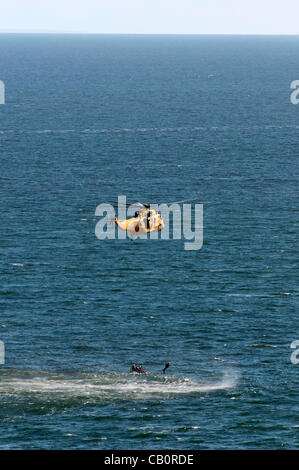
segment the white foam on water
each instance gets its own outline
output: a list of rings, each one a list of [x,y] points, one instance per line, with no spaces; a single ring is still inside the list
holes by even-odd
[[[299,125],[286,125],[282,126],[274,124],[275,125],[249,126],[208,126],[204,127],[200,126],[191,126],[169,127],[149,127],[127,128],[113,128],[73,129],[38,129],[34,130],[24,129],[19,129],[1,130],[0,134],[9,134],[13,133],[22,134],[45,134],[68,133],[78,133],[91,134],[104,133],[127,132],[137,133],[152,132],[178,132],[187,131],[191,132],[202,131],[217,131],[241,130],[260,130],[285,129],[283,128],[292,129],[298,129]]]
[[[70,397],[75,398],[83,397],[104,398],[142,398],[174,396],[186,394],[196,394],[216,391],[230,389],[236,386],[237,382],[237,374],[230,372],[224,374],[222,378],[219,382],[211,383],[202,383],[192,379],[169,376],[122,376],[114,374],[109,375],[99,374],[91,374],[81,378],[71,377],[66,377],[62,375],[53,374],[30,376],[27,378],[23,378],[16,376],[0,376],[0,398],[2,394],[16,395],[23,394],[51,394],[62,395],[66,398]]]

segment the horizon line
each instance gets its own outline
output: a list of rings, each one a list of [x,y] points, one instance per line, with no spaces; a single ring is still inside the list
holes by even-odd
[[[216,36],[298,36],[299,32],[295,33],[180,33],[176,32],[168,33],[156,33],[120,32],[92,32],[72,31],[38,30],[0,30],[0,35],[3,34],[53,34],[69,35],[73,34],[82,35],[115,35],[148,36],[148,35],[155,36]]]

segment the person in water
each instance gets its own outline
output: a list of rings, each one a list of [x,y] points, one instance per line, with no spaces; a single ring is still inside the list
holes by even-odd
[[[133,364],[130,370],[131,373],[147,374],[147,373],[142,365],[138,367],[136,364]],[[172,365],[168,362],[166,363],[165,364],[165,368],[164,366],[163,373],[165,374],[167,369]]]
[[[145,371],[143,366],[141,366],[139,367],[134,364],[133,364],[131,368],[130,372],[141,373],[146,373],[146,371]]]

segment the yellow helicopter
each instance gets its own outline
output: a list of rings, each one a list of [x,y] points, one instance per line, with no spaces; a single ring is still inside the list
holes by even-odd
[[[116,217],[114,219],[115,224],[122,230],[129,232],[131,238],[142,234],[146,234],[153,231],[159,232],[163,229],[165,225],[161,214],[158,210],[153,208],[154,207],[149,204],[136,203],[130,206],[132,209],[132,206],[137,206],[139,210],[135,212],[135,216],[128,219],[121,220]],[[197,197],[174,202],[169,204],[179,204],[184,202],[198,200],[198,195]],[[124,204],[124,205],[128,206],[128,204]],[[157,204],[153,206],[157,206]]]
[[[120,220],[117,218],[114,219],[115,223],[120,229],[125,230],[130,233],[131,237],[155,231],[161,231],[164,227],[164,223],[162,219],[161,215],[156,209],[151,209],[149,204],[136,203],[140,208],[137,212],[136,210],[134,217],[124,220]]]

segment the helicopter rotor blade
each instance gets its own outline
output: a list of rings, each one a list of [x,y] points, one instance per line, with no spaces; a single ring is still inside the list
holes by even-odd
[[[118,206],[119,205],[129,207],[133,207],[135,206],[141,208],[145,208],[150,205],[146,204],[144,204],[137,202],[132,204],[128,203],[114,202],[110,203],[114,206]]]
[[[135,207],[135,206],[140,209],[148,209],[150,208],[151,204],[146,203],[142,204],[143,203],[137,202],[132,204],[126,203],[113,202],[112,204],[114,207],[120,205],[128,207]],[[199,199],[199,196],[182,200],[169,202],[166,204],[178,204],[186,202],[190,202]]]
[[[193,201],[199,198],[197,197],[199,196],[193,198],[177,201],[176,201],[169,204],[178,203],[176,204],[187,202]]]

